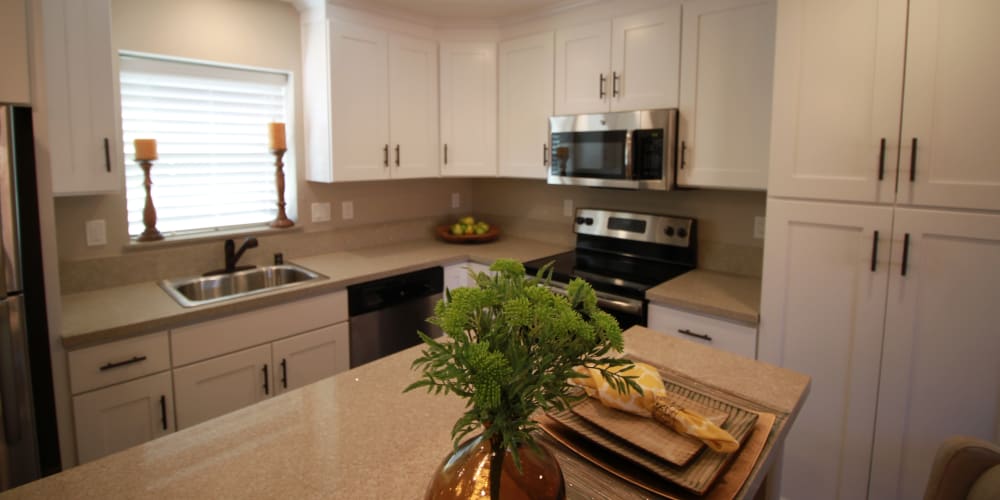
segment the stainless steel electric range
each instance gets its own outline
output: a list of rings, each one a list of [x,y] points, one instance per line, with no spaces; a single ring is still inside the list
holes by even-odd
[[[551,288],[562,291],[571,279],[578,277],[590,283],[597,293],[599,307],[618,318],[621,328],[647,324],[647,309],[646,290],[695,268],[697,264],[697,222],[693,218],[593,209],[577,209],[573,230],[577,234],[575,250],[553,256],[524,263],[527,273],[534,276],[546,263],[553,262]]]

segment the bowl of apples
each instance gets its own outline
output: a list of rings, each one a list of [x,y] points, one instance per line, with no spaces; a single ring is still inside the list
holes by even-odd
[[[498,227],[481,220],[477,221],[473,216],[465,216],[451,224],[439,225],[436,229],[436,233],[442,240],[453,243],[482,243],[492,241],[499,237],[500,231]]]

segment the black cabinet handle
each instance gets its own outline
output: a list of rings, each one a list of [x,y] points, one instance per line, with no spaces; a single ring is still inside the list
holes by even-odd
[[[882,181],[884,177],[885,158],[886,150],[886,139],[882,138],[880,142],[880,149],[878,167],[878,180]]]
[[[265,395],[269,395],[269,381],[268,366],[269,365],[265,364],[262,369],[264,377],[264,382],[263,386],[265,393]]]
[[[600,72],[599,79],[599,98],[603,100],[606,96],[605,87],[606,78],[604,74]]]
[[[395,147],[395,166],[400,166],[400,146],[398,143]]]
[[[385,144],[383,148],[383,163],[384,167],[388,167],[389,165],[389,145]]]
[[[908,263],[909,246],[910,236],[907,232],[904,235],[903,251],[901,267],[901,276],[906,276],[907,273]]]
[[[168,429],[167,419],[166,400],[165,395],[161,395],[160,399],[161,413],[161,421],[163,431]]]
[[[686,162],[686,142],[682,140],[681,144],[681,148],[680,159],[679,165],[681,169],[684,169]]]
[[[148,358],[145,356],[135,356],[128,360],[117,362],[110,362],[100,367],[100,371],[104,371],[136,363],[141,362]]]
[[[104,138],[103,140],[106,169],[107,172],[111,172],[110,157],[110,147],[108,138]]]
[[[448,163],[448,145],[446,144],[444,144],[444,164],[447,165]]]
[[[287,377],[287,364],[285,359],[282,359],[281,362],[282,377],[281,379],[282,387],[286,389],[288,388]]]
[[[910,182],[915,182],[915,174],[917,161],[918,139],[914,137],[912,140],[912,146],[909,178]]]
[[[548,148],[547,144],[543,144],[543,166],[547,166],[548,164],[549,157]]]
[[[871,271],[874,272],[876,271],[877,259],[877,254],[879,238],[879,231],[874,231],[873,244],[871,258]]]
[[[713,341],[712,337],[706,334],[695,333],[688,329],[677,329],[678,333],[689,336],[705,340],[709,342]]]

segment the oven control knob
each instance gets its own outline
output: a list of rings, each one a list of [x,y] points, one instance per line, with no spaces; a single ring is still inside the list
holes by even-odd
[[[688,233],[686,229],[682,228],[678,228],[677,233],[678,237],[683,238],[687,237]]]
[[[589,226],[589,225],[593,225],[594,221],[593,218],[587,217],[585,220],[585,224]]]
[[[673,236],[675,232],[673,227],[667,226],[669,227],[665,228],[664,233],[668,236]]]
[[[583,224],[585,221],[586,220],[582,217],[576,217],[575,222],[578,224]]]

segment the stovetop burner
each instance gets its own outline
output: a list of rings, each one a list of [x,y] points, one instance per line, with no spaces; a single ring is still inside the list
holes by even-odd
[[[589,282],[596,290],[642,299],[646,290],[692,269],[693,267],[681,264],[634,258],[583,249],[572,251],[525,263],[525,268],[529,274],[534,275],[546,264],[552,262],[552,280],[561,283],[567,283],[574,278],[579,277]]]

